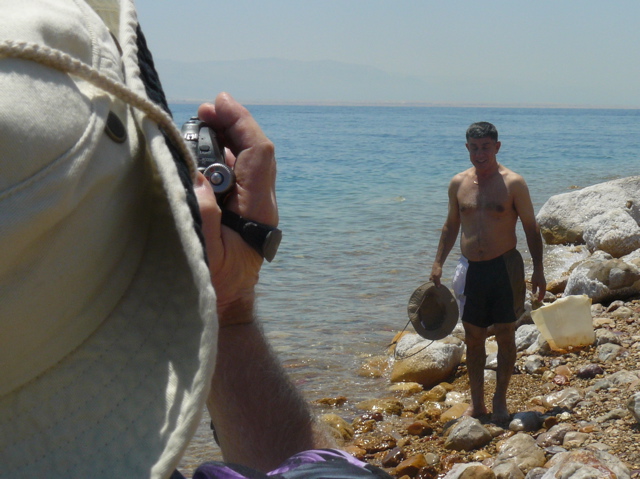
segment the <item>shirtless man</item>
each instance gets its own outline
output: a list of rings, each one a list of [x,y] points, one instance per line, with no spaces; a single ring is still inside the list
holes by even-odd
[[[467,364],[471,393],[471,404],[465,415],[477,417],[488,413],[484,399],[484,368],[486,360],[485,342],[490,326],[498,344],[498,363],[496,389],[493,399],[493,422],[503,422],[509,419],[506,397],[507,389],[516,360],[515,323],[524,311],[525,288],[523,259],[517,249],[516,224],[519,217],[522,224],[533,263],[532,290],[542,301],[546,288],[542,259],[542,240],[527,185],[521,176],[498,163],[496,156],[501,146],[496,128],[487,121],[471,124],[466,133],[466,146],[473,166],[453,177],[448,188],[449,205],[430,279],[439,287],[442,274],[442,267],[455,242],[462,226],[460,245],[462,255],[454,279],[454,289],[459,299],[467,349]]]

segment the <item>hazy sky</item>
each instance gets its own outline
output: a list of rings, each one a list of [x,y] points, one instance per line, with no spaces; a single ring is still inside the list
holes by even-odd
[[[272,0],[255,1],[241,0],[137,0],[139,19],[156,59],[195,61],[221,61],[275,58],[302,61],[332,60],[349,64],[373,67],[397,76],[418,78],[441,86],[432,101],[484,103],[548,103],[578,105],[640,107],[640,0],[503,0],[482,2],[462,0]]]

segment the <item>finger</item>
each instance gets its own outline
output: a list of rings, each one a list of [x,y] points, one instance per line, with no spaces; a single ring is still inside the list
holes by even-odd
[[[276,227],[279,222],[278,210],[275,194],[276,163],[273,143],[267,138],[249,112],[229,95],[222,92],[217,98],[215,105],[207,103],[200,106],[198,113],[199,118],[213,128],[231,152],[226,158],[226,163],[235,170],[236,185],[233,191],[225,200],[225,208],[247,218]]]
[[[198,172],[196,178],[194,185],[194,190],[198,203],[203,225],[203,231],[207,245],[210,247],[215,240],[219,238],[220,234],[220,220],[221,212],[211,185],[202,173]]]
[[[268,139],[252,116],[246,108],[236,101],[227,93],[219,93],[214,105],[208,103],[202,104],[198,110],[198,115],[200,119],[222,133],[227,144],[236,157],[242,151],[264,142],[268,142]]]
[[[211,210],[212,209],[217,209],[217,205],[214,192],[212,187],[210,183],[204,176],[201,172],[197,172],[195,181],[194,186],[194,191],[198,200],[199,205],[201,209]]]

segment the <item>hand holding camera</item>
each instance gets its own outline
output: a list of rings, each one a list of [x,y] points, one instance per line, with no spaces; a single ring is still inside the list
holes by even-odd
[[[222,209],[222,223],[240,234],[244,241],[254,249],[270,263],[273,259],[281,242],[282,232],[278,228],[247,219],[227,209],[223,208],[226,198],[236,185],[236,178],[234,170],[225,163],[225,148],[212,128],[197,117],[191,117],[181,128],[182,135],[197,161],[197,168],[211,184],[218,204]]]

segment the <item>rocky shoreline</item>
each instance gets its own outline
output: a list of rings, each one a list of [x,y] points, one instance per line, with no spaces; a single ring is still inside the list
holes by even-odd
[[[417,382],[390,386],[387,397],[358,403],[356,407],[363,413],[347,422],[339,413],[347,398],[325,398],[316,402],[326,407],[333,404],[333,411],[322,416],[343,448],[357,457],[383,468],[397,478],[475,477],[534,478],[568,477],[572,475],[545,475],[564,453],[565,460],[579,461],[582,477],[640,478],[640,426],[628,403],[640,390],[640,297],[625,302],[617,301],[606,307],[600,304],[592,305],[593,321],[597,339],[593,345],[565,352],[551,350],[544,340],[537,339],[525,349],[526,340],[520,339],[516,370],[509,389],[508,405],[512,415],[510,424],[492,425],[489,417],[462,420],[461,415],[468,405],[468,382],[464,360],[449,380],[426,390]],[[489,405],[494,383],[487,378],[486,396]],[[380,368],[380,357],[370,361]],[[594,470],[593,475],[585,474],[585,467]],[[636,417],[640,412],[639,405],[634,405]],[[462,476],[462,465],[469,470]]]

